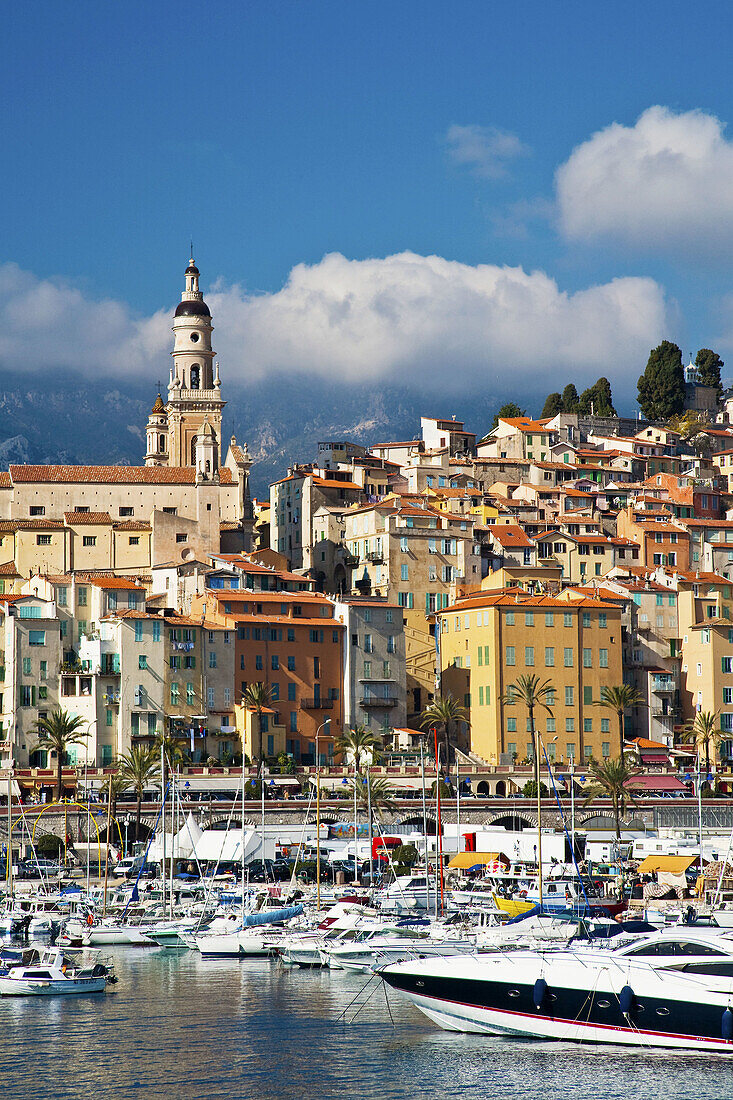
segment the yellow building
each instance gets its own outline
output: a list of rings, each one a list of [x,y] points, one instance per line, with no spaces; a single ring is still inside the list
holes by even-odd
[[[470,749],[489,763],[511,763],[532,757],[532,741],[526,710],[521,704],[507,705],[504,701],[508,689],[521,675],[536,674],[542,682],[548,679],[555,689],[550,713],[539,711],[535,718],[551,762],[585,761],[617,755],[615,715],[593,704],[599,700],[602,686],[622,684],[621,610],[618,606],[592,598],[581,598],[568,603],[555,597],[487,592],[471,596],[438,613],[442,694],[452,694],[470,713]]]

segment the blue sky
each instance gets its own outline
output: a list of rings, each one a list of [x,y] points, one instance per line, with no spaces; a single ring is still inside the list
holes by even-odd
[[[603,371],[630,393],[651,344],[666,335],[688,349],[714,345],[733,362],[733,315],[728,258],[733,240],[733,155],[724,130],[733,117],[728,71],[732,21],[730,4],[655,3],[380,3],[272,2],[262,3],[67,5],[39,2],[6,10],[2,89],[4,158],[2,262],[6,304],[0,357],[6,366],[70,366],[53,337],[53,319],[71,295],[62,323],[67,339],[83,341],[94,324],[93,352],[78,358],[142,370],[161,360],[170,306],[177,298],[190,235],[208,286],[217,279],[220,342],[234,373],[335,370],[342,355],[347,377],[415,378],[426,362],[437,385],[446,366],[455,363],[468,385],[502,378],[507,366],[540,391],[558,370],[583,382]],[[546,275],[551,287],[537,280],[495,280],[504,265]],[[378,263],[401,254],[415,254],[411,263]],[[425,271],[420,256],[450,262]],[[322,266],[328,253],[339,253],[344,262]],[[698,172],[715,182],[701,192]],[[476,266],[488,266],[476,288]]]

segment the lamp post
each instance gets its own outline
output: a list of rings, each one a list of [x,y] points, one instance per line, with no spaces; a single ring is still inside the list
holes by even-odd
[[[317,850],[317,865],[316,869],[317,881],[317,909],[320,909],[320,869],[321,865],[320,852],[320,771],[319,748],[319,736],[322,730],[330,727],[330,716],[317,728],[315,735],[316,780],[316,824],[317,834],[316,838]]]

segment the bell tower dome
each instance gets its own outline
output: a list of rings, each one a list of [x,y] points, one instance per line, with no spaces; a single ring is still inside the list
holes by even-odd
[[[159,392],[150,413],[146,430],[147,446],[145,458],[145,465],[149,466],[156,465],[168,465],[168,419],[166,409]]]
[[[214,437],[214,469],[218,469],[222,460],[221,439],[222,411],[225,403],[221,398],[221,387],[212,344],[213,328],[210,311],[199,288],[200,273],[192,255],[185,273],[185,288],[174,314],[173,325],[174,342],[168,392],[169,457],[168,464],[174,466],[196,466],[195,440],[205,421]]]

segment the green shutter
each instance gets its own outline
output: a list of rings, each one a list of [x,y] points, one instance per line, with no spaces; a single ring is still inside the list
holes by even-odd
[[[425,612],[427,616],[430,612],[430,594],[426,592],[425,605]]]

